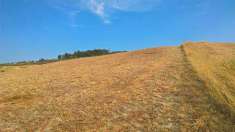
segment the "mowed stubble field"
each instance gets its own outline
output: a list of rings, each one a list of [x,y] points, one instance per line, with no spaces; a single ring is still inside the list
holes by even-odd
[[[196,69],[197,67],[189,54],[184,50],[196,48],[197,44],[189,44],[185,47],[166,47],[149,49],[103,56],[63,61],[42,65],[1,67],[0,78],[0,131],[235,131],[234,119],[218,109],[218,106],[211,102],[212,95],[204,78],[201,78],[200,69]],[[226,48],[235,50],[235,45]],[[234,93],[229,93],[229,97],[234,97]],[[235,106],[228,105],[233,111]],[[208,46],[202,43],[202,48]],[[233,58],[235,56],[229,55]]]

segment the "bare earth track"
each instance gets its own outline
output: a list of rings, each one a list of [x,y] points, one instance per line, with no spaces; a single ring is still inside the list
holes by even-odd
[[[163,47],[161,48],[151,49],[89,58],[64,61],[43,65],[12,67],[5,67],[4,72],[0,72],[0,131],[177,131],[235,131],[235,125],[233,121],[220,112],[211,104],[205,83],[197,76],[188,60],[184,51],[181,47]]]

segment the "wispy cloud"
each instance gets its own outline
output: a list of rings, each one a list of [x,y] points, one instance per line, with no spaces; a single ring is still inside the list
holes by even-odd
[[[103,21],[103,22],[107,24],[111,23],[111,21],[112,13],[117,11],[132,12],[137,12],[148,11],[152,9],[158,5],[160,1],[161,0],[46,0],[48,1],[56,7],[67,8],[71,9],[69,10],[74,10],[89,11],[100,17]]]
[[[68,16],[69,14],[70,24],[68,24],[72,27],[77,28],[81,28],[82,26],[77,23],[76,20],[77,15],[79,15],[80,11],[79,10],[76,10],[69,12]]]
[[[105,24],[106,22],[106,24],[110,23],[110,20],[108,19],[108,15],[105,11],[105,3],[104,1],[90,0],[89,2],[88,0],[87,7],[91,12],[92,12],[100,17],[101,17]]]

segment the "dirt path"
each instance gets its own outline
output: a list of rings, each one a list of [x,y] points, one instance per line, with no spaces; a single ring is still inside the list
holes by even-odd
[[[206,88],[203,83],[196,75],[185,57],[184,53],[180,47],[165,47],[167,48],[149,49],[139,51],[108,56],[76,60],[22,69],[21,71],[17,70],[11,72],[6,77],[7,81],[0,78],[0,86],[6,86],[0,88],[0,94],[12,92],[8,89],[14,89],[9,84],[14,81],[21,85],[31,96],[37,96],[32,93],[32,88],[29,84],[29,82],[37,86],[38,93],[37,98],[32,98],[31,102],[27,101],[22,102],[23,98],[12,100],[6,103],[6,98],[2,98],[5,102],[0,105],[0,128],[2,131],[27,130],[50,131],[153,131],[235,131],[235,126],[221,114],[215,111],[213,106],[209,105],[209,97],[206,93]],[[25,76],[18,78],[13,76],[22,74],[23,72]],[[34,83],[30,80],[23,82],[29,78],[34,78]]]

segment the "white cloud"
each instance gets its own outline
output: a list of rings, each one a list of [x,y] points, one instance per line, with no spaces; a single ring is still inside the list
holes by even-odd
[[[90,2],[88,4],[88,8],[93,12],[98,15],[102,17],[106,16],[105,15],[104,8],[105,10],[104,3],[105,2],[99,2],[95,0],[90,0]]]
[[[58,6],[63,8],[67,8],[70,10],[82,10],[80,11],[86,10],[91,12],[100,17],[103,21],[105,24],[111,23],[110,17],[111,17],[113,12],[117,11],[134,12],[138,12],[147,11],[152,9],[158,5],[159,5],[160,0],[46,0],[48,1],[56,7]]]
[[[90,0],[89,2],[88,0],[87,7],[88,9],[95,14],[102,18],[103,22],[107,24],[111,23],[110,22],[108,19],[108,16],[105,11],[105,5],[104,1]]]

